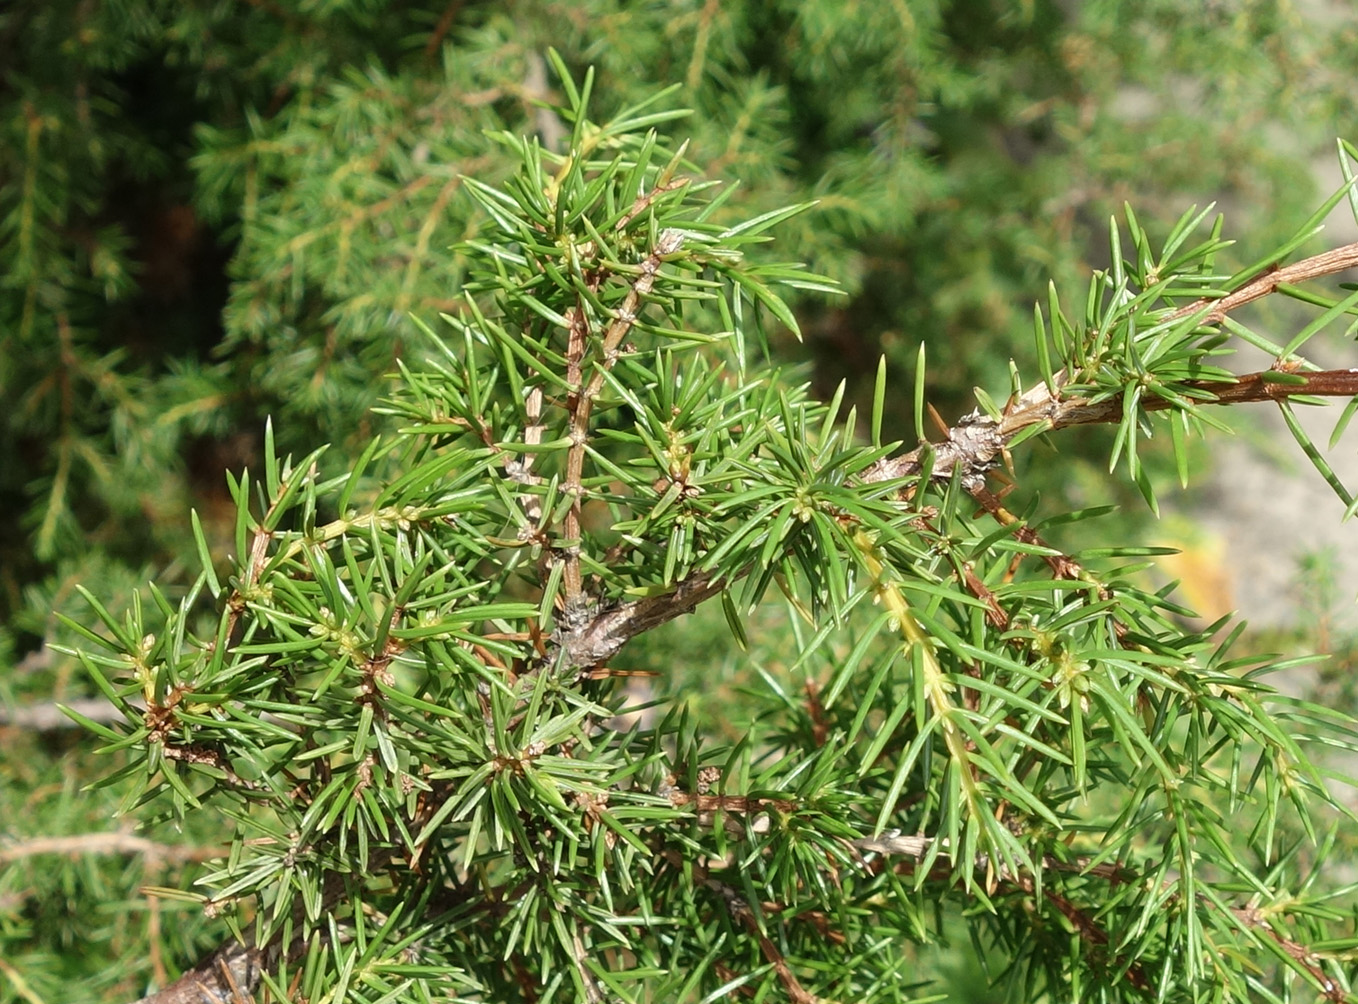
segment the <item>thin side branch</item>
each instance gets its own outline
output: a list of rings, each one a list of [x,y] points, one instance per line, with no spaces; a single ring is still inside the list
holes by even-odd
[[[576,389],[568,403],[570,414],[568,437],[570,442],[563,490],[572,496],[572,502],[565,519],[564,532],[568,540],[562,581],[568,608],[580,598],[583,588],[579,551],[583,497],[582,481],[592,407],[603,388],[606,372],[614,363],[624,340],[638,318],[643,298],[650,293],[664,258],[677,252],[683,244],[683,231],[666,229],[660,233],[651,254],[642,262],[638,276],[603,335],[598,365],[586,386],[581,365],[586,346],[584,341],[586,334],[583,309],[577,308],[572,318],[568,356],[568,382]]]
[[[574,962],[578,976],[585,991],[587,1004],[602,1004],[606,999],[587,964],[588,952],[580,932],[580,926],[577,920],[572,933],[572,947]]]
[[[1358,243],[1352,243],[1311,257],[1282,268],[1274,266],[1239,289],[1220,299],[1202,298],[1174,311],[1167,319],[1174,320],[1189,316],[1207,306],[1213,306],[1203,320],[1205,324],[1217,324],[1234,309],[1276,292],[1281,285],[1297,283],[1338,273],[1358,266]]]
[[[740,922],[751,936],[757,940],[764,958],[773,968],[789,1000],[795,1004],[818,1004],[818,998],[807,991],[802,986],[785,958],[774,943],[760,928],[757,918],[746,901],[730,886],[710,876],[706,881],[707,887],[722,897],[732,918]]]
[[[8,864],[31,857],[46,855],[72,856],[87,855],[133,855],[145,857],[149,861],[203,861],[222,856],[226,849],[162,844],[133,834],[120,832],[102,832],[59,837],[38,837],[0,847],[0,865]]]
[[[1231,909],[1231,914],[1245,926],[1253,930],[1261,931],[1315,980],[1326,999],[1336,1004],[1340,1004],[1349,999],[1343,988],[1318,966],[1316,953],[1306,946],[1277,934],[1269,924],[1265,913],[1256,907]]]
[[[1094,403],[1080,397],[1061,397],[1062,381],[1057,380],[1055,393],[1042,383],[1012,401],[999,420],[973,411],[949,430],[947,441],[925,445],[895,458],[884,459],[865,472],[864,481],[873,482],[911,477],[922,469],[926,453],[933,451],[932,477],[945,481],[959,468],[964,486],[981,485],[985,474],[996,467],[1008,445],[1021,431],[1043,423],[1051,431],[1080,425],[1117,423],[1123,418],[1123,395],[1118,394]],[[1358,368],[1301,373],[1275,369],[1246,374],[1233,381],[1194,381],[1183,386],[1210,396],[1199,403],[1204,406],[1283,401],[1294,396],[1358,397]],[[1166,410],[1174,405],[1168,400],[1146,394],[1138,405],[1143,412]]]
[[[1044,422],[1051,431],[1076,425],[1116,423],[1123,417],[1123,397],[1119,394],[1095,403],[1079,397],[1062,397],[1062,389],[1069,381],[1069,373],[1060,373],[1050,389],[1045,383],[1012,400],[999,420],[974,412],[947,430],[944,442],[927,444],[898,457],[881,460],[864,477],[869,482],[910,477],[920,471],[926,452],[934,452],[933,475],[946,481],[960,467],[964,485],[980,484],[986,472],[993,468],[1012,440],[1022,431]],[[1303,374],[1290,371],[1283,360],[1273,369],[1244,375],[1232,381],[1199,381],[1186,383],[1188,389],[1204,394],[1203,406],[1278,401],[1297,395],[1352,397],[1358,394],[1358,369],[1323,371]],[[1202,298],[1168,313],[1165,319],[1171,321],[1190,316],[1210,307],[1202,319],[1204,326],[1219,323],[1234,309],[1272,294],[1282,286],[1332,275],[1358,266],[1358,243],[1354,243],[1269,271],[1222,298]],[[1146,411],[1165,410],[1173,403],[1152,393],[1143,396],[1139,406]]]

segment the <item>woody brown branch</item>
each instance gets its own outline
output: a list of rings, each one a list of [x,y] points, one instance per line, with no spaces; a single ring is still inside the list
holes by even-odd
[[[802,986],[785,958],[773,942],[760,928],[757,917],[746,902],[728,885],[710,876],[706,881],[707,886],[722,897],[732,918],[738,920],[746,929],[750,936],[758,940],[763,957],[772,967],[789,1000],[795,1004],[818,1004],[818,998],[807,991]]]
[[[711,874],[707,865],[700,861],[688,863],[672,848],[663,852],[663,856],[677,871],[685,871],[691,866],[694,877],[722,899],[730,917],[746,929],[747,933],[759,943],[762,956],[772,968],[789,1000],[796,1004],[820,1004],[818,997],[805,990],[785,958],[774,943],[761,929],[758,919],[749,905],[731,886]],[[785,908],[776,903],[773,912],[780,912]]]
[[[960,467],[964,484],[970,491],[984,488],[984,474],[996,465],[1010,441],[1030,426],[1046,422],[1051,430],[1080,425],[1120,422],[1124,410],[1121,394],[1093,404],[1082,398],[1061,398],[1059,388],[1054,393],[1042,384],[1018,398],[999,420],[973,413],[951,428],[948,439],[875,464],[862,475],[865,484],[907,478],[922,471],[926,449],[933,452],[932,476],[944,480]],[[581,626],[558,632],[554,640],[571,664],[586,669],[606,663],[628,640],[694,609],[698,604],[720,593],[725,583],[709,573],[697,573],[663,595],[617,605],[600,611]],[[1285,374],[1286,382],[1278,382],[1278,371],[1264,371],[1240,377],[1237,381],[1201,381],[1188,385],[1215,396],[1202,406],[1278,401],[1301,395],[1333,397],[1358,397],[1358,369]],[[1139,402],[1143,411],[1167,410],[1173,404],[1164,398],[1148,397]]]
[[[252,945],[244,945],[231,941],[224,944],[211,956],[162,989],[138,1000],[135,1004],[247,1004],[261,980],[261,972],[271,961],[270,954]]]
[[[1349,998],[1345,991],[1316,964],[1317,957],[1312,949],[1276,933],[1268,922],[1265,913],[1256,907],[1231,909],[1230,913],[1247,928],[1261,931],[1312,977],[1320,988],[1324,997],[1335,1004],[1340,1004]]]
[[[1358,243],[1352,243],[1311,257],[1284,267],[1271,266],[1262,274],[1221,299],[1202,298],[1172,312],[1167,319],[1175,320],[1190,316],[1206,307],[1212,306],[1201,322],[1214,325],[1224,319],[1232,310],[1276,292],[1281,285],[1298,283],[1338,273],[1358,266]]]
[[[549,650],[549,659],[554,659],[559,655],[570,665],[586,672],[606,663],[632,638],[667,623],[681,615],[692,611],[703,602],[721,593],[730,580],[701,571],[677,583],[673,590],[664,594],[612,605],[594,614],[585,624],[578,626],[558,627]]]
[[[227,849],[162,844],[130,833],[118,832],[102,832],[59,837],[38,837],[0,847],[0,864],[7,864],[31,857],[46,855],[74,856],[85,855],[111,855],[120,854],[141,856],[150,861],[203,861],[224,855]]]
[[[1061,392],[1069,377],[1059,373],[1050,388],[1042,383],[1014,400],[998,420],[974,412],[950,428],[944,441],[925,445],[899,456],[879,461],[862,475],[865,483],[908,478],[920,472],[927,452],[932,452],[932,475],[947,480],[958,467],[968,489],[983,489],[985,473],[996,465],[1011,441],[1026,429],[1045,422],[1051,431],[1079,425],[1116,423],[1122,419],[1124,402],[1121,393],[1095,403],[1081,397],[1063,397]],[[558,635],[557,642],[574,664],[585,667],[603,664],[631,638],[677,617],[721,591],[723,584],[704,572],[682,581],[672,593],[607,608],[579,627]],[[1183,386],[1204,396],[1201,406],[1283,401],[1293,396],[1350,397],[1358,395],[1358,368],[1302,373],[1274,369],[1247,374],[1230,381],[1192,381]],[[1172,312],[1170,319],[1188,316],[1216,301],[1203,323],[1215,323],[1237,307],[1277,291],[1279,285],[1315,278],[1358,266],[1358,244],[1352,244],[1268,273],[1218,301],[1200,300]],[[1167,410],[1174,403],[1151,392],[1138,403],[1143,411]]]
[[[626,229],[638,216],[647,211],[656,198],[665,193],[679,189],[689,184],[691,179],[681,177],[658,183],[649,190],[637,196],[629,210],[618,221],[614,227],[615,232],[620,233]]]
[[[228,624],[223,636],[229,648],[232,643],[239,620],[246,607],[245,594],[256,584],[267,562],[269,543],[272,537],[271,533],[261,528],[257,528],[252,538],[250,549],[250,557],[243,570],[242,583],[230,595],[227,601],[228,617]],[[209,642],[210,647],[216,642]]]
[[[579,550],[583,496],[582,480],[593,403],[603,389],[605,374],[614,364],[620,347],[638,318],[643,299],[650,293],[664,258],[677,252],[683,244],[683,231],[667,230],[661,232],[651,253],[641,264],[640,271],[603,335],[597,367],[586,386],[582,366],[588,332],[582,304],[572,311],[568,357],[568,382],[574,389],[568,402],[569,418],[568,431],[569,447],[563,490],[573,499],[564,521],[564,534],[568,540],[562,582],[568,607],[579,599],[583,589]]]
[[[927,451],[933,453],[932,477],[945,481],[958,469],[965,487],[982,484],[985,473],[994,468],[1014,437],[1037,424],[1053,431],[1081,425],[1118,423],[1124,415],[1124,394],[1116,394],[1095,403],[1081,397],[1062,397],[1062,380],[1056,380],[1054,392],[1042,383],[1014,400],[998,420],[978,413],[969,414],[952,427],[945,442],[927,444],[900,456],[879,461],[863,475],[866,483],[907,478],[922,471]],[[1273,369],[1244,375],[1232,381],[1189,381],[1179,386],[1205,395],[1198,403],[1201,407],[1287,400],[1294,396],[1358,397],[1358,368],[1301,373]],[[1173,401],[1155,395],[1151,387],[1137,404],[1141,411],[1152,412],[1173,408]]]
[[[1070,376],[1061,372],[1050,386],[1039,385],[1013,401],[998,421],[973,413],[951,429],[943,443],[925,445],[904,455],[879,462],[864,478],[868,481],[892,480],[918,474],[927,450],[934,450],[934,476],[946,479],[960,466],[964,481],[978,479],[1021,431],[1044,422],[1053,430],[1079,425],[1116,423],[1123,417],[1123,395],[1115,395],[1094,404],[1079,397],[1063,398],[1060,391]],[[1244,375],[1232,381],[1188,381],[1183,387],[1211,396],[1201,403],[1223,405],[1283,400],[1298,395],[1349,397],[1358,395],[1358,369],[1334,370],[1302,374],[1276,369]],[[1222,298],[1200,298],[1169,313],[1163,320],[1175,321],[1208,309],[1201,319],[1203,325],[1219,324],[1229,313],[1239,307],[1277,292],[1279,288],[1358,267],[1358,242],[1337,248],[1280,268],[1274,267]],[[1156,396],[1152,387],[1138,405],[1147,412],[1170,408],[1173,402]],[[1279,380],[1277,373],[1286,372],[1288,377]]]

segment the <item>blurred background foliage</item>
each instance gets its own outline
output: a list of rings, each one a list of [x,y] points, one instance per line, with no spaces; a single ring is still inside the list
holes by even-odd
[[[973,384],[1003,394],[1010,360],[1030,353],[1032,302],[1107,262],[1107,219],[1128,201],[1153,233],[1194,203],[1221,202],[1233,232],[1251,235],[1239,258],[1287,237],[1319,200],[1313,164],[1358,123],[1351,69],[1358,52],[1358,21],[1343,4],[1273,0],[1012,0],[739,0],[448,2],[401,0],[12,0],[0,8],[0,646],[0,707],[79,698],[87,684],[43,645],[62,639],[53,611],[78,608],[77,582],[116,606],[152,574],[172,589],[193,550],[186,510],[197,508],[213,545],[228,551],[232,513],[222,469],[257,464],[265,416],[272,416],[280,453],[335,443],[325,462],[342,468],[374,431],[369,413],[397,359],[421,351],[408,318],[454,308],[463,263],[448,249],[486,224],[460,188],[463,174],[497,182],[510,167],[484,130],[506,128],[559,144],[563,127],[540,103],[554,94],[542,53],[554,45],[575,70],[596,66],[595,106],[602,115],[675,84],[669,103],[694,114],[660,127],[687,139],[695,168],[739,186],[727,209],[735,217],[814,198],[819,206],[778,229],[776,254],[838,277],[848,296],[800,304],[805,343],[774,332],[768,351],[807,370],[822,393],[844,379],[861,402],[881,353],[904,388],[921,340],[928,346],[931,400],[949,420],[969,407]],[[152,856],[8,858],[0,842],[0,1002],[133,997],[157,971],[207,945],[192,914],[167,918],[136,890],[183,874]],[[79,735],[0,724],[0,841],[109,829],[109,804],[78,790],[108,767]],[[1119,494],[1098,463],[1068,464],[1058,485],[1031,470],[1024,483],[1099,503]],[[658,636],[676,666],[726,659],[688,629]],[[739,702],[740,674],[731,668],[705,698]],[[762,660],[775,668],[787,627],[772,623]],[[907,439],[909,401],[902,393],[888,421]],[[180,846],[213,839],[211,820],[200,833],[161,835]]]

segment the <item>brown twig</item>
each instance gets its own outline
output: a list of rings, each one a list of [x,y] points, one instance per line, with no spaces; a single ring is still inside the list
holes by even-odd
[[[808,677],[804,686],[806,713],[811,724],[812,740],[817,748],[824,746],[829,734],[830,726],[825,707],[820,698],[820,685],[813,677]]]
[[[151,740],[161,742],[163,755],[166,759],[204,766],[220,771],[232,786],[246,790],[258,791],[266,788],[262,782],[250,780],[240,777],[229,765],[225,756],[219,751],[197,744],[180,745],[158,740]]]
[[[979,484],[1018,434],[1040,423],[1053,430],[1079,425],[1116,423],[1122,419],[1124,402],[1121,394],[1095,402],[1061,394],[1070,374],[1060,373],[1049,386],[1044,383],[1011,400],[999,420],[974,412],[949,428],[942,443],[927,444],[898,457],[881,460],[864,475],[868,482],[910,477],[920,471],[926,452],[934,453],[933,475],[945,481],[959,467],[964,485]],[[1274,368],[1223,381],[1187,381],[1184,387],[1202,397],[1202,405],[1225,405],[1283,400],[1300,395],[1347,397],[1358,395],[1358,369],[1296,373],[1283,360]],[[1202,298],[1169,313],[1164,319],[1170,321],[1188,317],[1210,307],[1200,321],[1204,326],[1219,323],[1234,309],[1276,292],[1280,286],[1327,276],[1358,266],[1358,242],[1322,253],[1284,267],[1272,269],[1222,298]],[[1171,400],[1155,396],[1152,388],[1138,403],[1144,412],[1172,408]]]
[[[622,343],[638,318],[643,299],[650,293],[664,258],[675,253],[682,247],[684,232],[670,229],[661,232],[651,253],[641,264],[640,272],[604,333],[600,347],[598,365],[586,386],[581,365],[586,331],[581,330],[577,341],[577,328],[583,328],[583,309],[577,308],[571,322],[570,345],[580,353],[575,358],[568,353],[575,379],[568,381],[575,390],[569,402],[568,438],[570,442],[562,491],[571,496],[572,501],[564,522],[564,534],[568,541],[562,580],[568,612],[580,602],[583,588],[579,550],[583,496],[582,479],[593,403],[603,388],[606,372],[614,363]]]
[[[1011,527],[1015,538],[1024,543],[1050,551],[1055,551],[1037,533],[1023,523],[1005,508],[998,497],[982,485],[971,488],[969,493],[996,522]],[[1073,559],[1061,553],[1044,553],[1040,555],[1056,579],[1077,580],[1081,578],[1084,569]]]
[[[204,861],[225,855],[227,849],[162,844],[133,834],[116,831],[57,837],[37,837],[0,847],[0,865],[42,855],[76,856],[83,855],[137,855],[152,861]]]
[[[639,216],[649,208],[656,198],[665,193],[679,189],[689,184],[691,179],[685,177],[678,177],[659,182],[650,189],[638,195],[629,209],[617,222],[614,227],[615,233],[621,233]]]
[[[1106,960],[1106,953],[1109,942],[1108,934],[1090,914],[1065,897],[1045,886],[1041,891],[1042,897],[1058,911],[1076,931],[1084,943],[1094,949],[1090,954],[1101,961],[1111,961],[1114,966],[1124,969],[1126,980],[1140,992],[1147,993],[1152,990],[1152,984],[1140,963],[1123,957]],[[1031,876],[1021,875],[1007,883],[1031,896],[1038,894],[1036,884]]]
[[[431,60],[436,56],[464,3],[464,0],[452,0],[446,6],[439,19],[425,46],[424,54],[425,60]]]
[[[994,628],[1002,632],[1008,629],[1010,617],[1003,608],[995,594],[975,573],[973,565],[969,562],[962,565],[962,581],[970,593],[986,605],[986,618]]]
[[[1123,394],[1117,394],[1094,403],[1080,397],[1062,397],[1063,380],[1056,380],[1054,392],[1042,383],[1012,401],[998,420],[978,412],[966,416],[949,430],[948,438],[878,462],[863,475],[866,483],[906,478],[920,472],[927,452],[933,452],[932,477],[945,481],[959,470],[965,488],[983,484],[985,475],[997,466],[1010,441],[1033,425],[1045,424],[1049,430],[1094,424],[1111,424],[1121,421],[1124,413]],[[1283,401],[1293,396],[1352,397],[1358,394],[1358,368],[1300,373],[1277,368],[1243,375],[1232,381],[1191,381],[1182,386],[1205,396],[1199,406]],[[1167,410],[1175,403],[1150,393],[1140,398],[1139,409],[1149,412]]]
[[[247,604],[246,595],[257,582],[267,562],[268,556],[268,546],[272,536],[270,532],[260,528],[255,531],[250,547],[250,557],[243,570],[241,585],[230,594],[226,604],[228,611],[227,628],[223,636],[227,645],[231,645],[241,616]]]
[[[596,612],[581,624],[558,626],[548,653],[549,660],[561,656],[568,664],[586,672],[606,663],[632,638],[692,611],[701,603],[719,594],[727,582],[704,572],[679,581],[669,593],[612,605]]]
[[[568,609],[578,600],[583,587],[579,556],[579,538],[581,530],[581,510],[584,491],[582,486],[583,466],[589,419],[592,402],[585,396],[584,361],[588,346],[590,331],[588,317],[582,296],[578,296],[576,306],[567,311],[568,327],[566,383],[571,389],[567,401],[571,446],[567,460],[567,471],[562,490],[573,499],[564,519],[563,587]],[[604,275],[598,271],[586,280],[596,294]]]
[[[1174,320],[1189,316],[1211,305],[1202,322],[1206,324],[1219,323],[1229,313],[1238,307],[1276,292],[1281,285],[1297,283],[1338,273],[1358,266],[1358,242],[1330,250],[1284,267],[1271,266],[1262,274],[1222,299],[1202,298],[1172,312],[1167,319]]]
[[[1255,930],[1261,930],[1300,966],[1306,970],[1317,983],[1326,999],[1336,1004],[1341,1004],[1350,998],[1340,986],[1315,964],[1315,953],[1306,946],[1279,935],[1270,926],[1264,912],[1255,907],[1231,909],[1230,913],[1246,927]]]
[[[589,969],[586,961],[588,953],[580,933],[578,920],[572,931],[572,947],[573,961],[579,978],[585,990],[585,999],[588,1004],[603,1004],[605,999],[593,974]]]
[[[757,917],[744,899],[739,896],[733,888],[717,879],[708,876],[705,884],[723,899],[731,916],[742,924],[751,936],[757,939],[766,962],[772,965],[781,985],[793,1004],[818,1004],[818,998],[803,988],[785,958],[773,942],[760,928]]]
[[[1190,389],[1212,395],[1203,405],[1229,405],[1270,401],[1279,402],[1295,396],[1350,397],[1358,395],[1358,369],[1352,368],[1304,373],[1278,368],[1243,375],[1232,381],[1196,381],[1186,384]],[[1077,398],[1055,401],[1056,408],[1046,408],[1051,414],[1052,430],[1081,425],[1114,423],[1121,420],[1123,412],[1123,395],[1118,395],[1093,404]],[[1173,407],[1173,402],[1157,396],[1143,396],[1138,406],[1144,411],[1159,411]],[[1035,423],[1029,420],[1022,428]]]

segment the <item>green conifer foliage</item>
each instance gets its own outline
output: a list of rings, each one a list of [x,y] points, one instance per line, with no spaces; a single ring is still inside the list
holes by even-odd
[[[1138,584],[1148,548],[1123,545],[1066,555],[1045,540],[1049,526],[1100,512],[1010,514],[987,486],[987,474],[1039,434],[1099,422],[1116,427],[1111,460],[1156,504],[1138,446],[1155,429],[1169,432],[1177,454],[1210,425],[1214,405],[1358,395],[1353,371],[1321,371],[1296,353],[1358,302],[1297,285],[1358,262],[1354,247],[1268,272],[1219,276],[1220,225],[1190,214],[1154,243],[1132,214],[1111,230],[1113,269],[1093,275],[1081,315],[1054,298],[1036,314],[1038,369],[931,443],[905,450],[887,418],[885,365],[864,421],[837,394],[826,404],[757,359],[762,324],[797,325],[779,290],[834,293],[831,279],[747,253],[808,207],[796,204],[729,225],[720,212],[732,189],[703,180],[652,128],[674,117],[657,96],[597,125],[587,117],[593,74],[576,86],[561,61],[563,153],[507,131],[490,137],[518,166],[501,184],[459,179],[489,222],[458,249],[467,264],[461,299],[429,330],[430,363],[402,365],[394,396],[379,406],[397,431],[371,439],[353,468],[331,476],[317,452],[281,457],[268,429],[261,469],[230,478],[237,508],[231,564],[223,568],[195,521],[202,572],[178,602],[158,589],[117,616],[86,590],[94,621],[65,621],[85,641],[72,651],[126,723],[85,722],[124,763],[106,777],[130,814],[230,820],[230,846],[166,899],[195,906],[232,935],[211,959],[151,997],[158,1003],[254,993],[266,999],[685,1000],[897,1001],[921,992],[911,947],[963,929],[1020,999],[1237,1000],[1314,993],[1346,1000],[1355,937],[1347,894],[1322,879],[1335,838],[1321,829],[1344,809],[1308,750],[1358,739],[1348,716],[1277,694],[1263,678],[1285,662],[1233,654],[1239,630],[1186,628],[1172,599]],[[665,647],[628,644],[703,606],[718,607],[761,680],[746,698],[753,722],[731,743],[719,722],[663,695],[643,709],[622,683],[637,671],[665,673]],[[1280,347],[1229,316],[1280,285],[1317,307],[1316,319]],[[1237,377],[1219,364],[1237,344],[1268,345],[1274,367]],[[770,640],[749,629],[771,603],[799,625]]]
[[[1214,413],[1193,403],[1345,394],[1344,379],[1294,369],[1288,337],[1176,312],[1286,260],[1310,235],[1309,130],[1352,131],[1345,20],[1312,23],[1287,4],[579,3],[20,1],[0,6],[0,845],[0,1001],[131,1000],[223,946],[260,998],[703,999],[748,995],[897,1000],[937,973],[915,946],[975,935],[977,956],[1017,999],[1148,994],[1342,992],[1351,938],[1313,842],[1332,810],[1296,736],[1346,744],[1347,720],[1271,697],[1212,631],[1184,632],[1170,594],[1147,594],[1134,549],[1062,556],[1051,542],[1069,524],[1119,545],[1127,536],[1049,506],[1012,514],[974,478],[1069,424],[1116,427],[1097,462],[1113,459],[1147,498]],[[932,401],[948,415],[980,383],[979,453],[925,449],[924,355]],[[1198,320],[1287,362],[1228,391]],[[1251,241],[1238,253],[1181,207],[1219,192]],[[49,725],[54,698],[88,720],[106,754]],[[1110,262],[1085,303],[1047,299]],[[1107,248],[1100,235],[1125,198],[1141,211]],[[596,128],[580,126],[578,82],[591,65]],[[1089,470],[1069,451],[1029,472]],[[809,378],[770,363],[815,362]]]
[[[717,4],[536,3],[514,7],[357,2],[225,5],[136,0],[107,5],[21,0],[1,12],[0,156],[0,389],[6,395],[0,477],[6,512],[0,635],[21,654],[60,633],[49,612],[77,581],[103,582],[120,595],[189,544],[173,515],[194,501],[211,517],[227,506],[216,471],[259,456],[258,425],[271,414],[290,448],[325,439],[353,457],[382,376],[405,349],[404,312],[446,310],[463,265],[445,251],[480,225],[456,180],[463,173],[494,182],[511,168],[483,130],[536,131],[558,151],[562,132],[538,103],[556,97],[541,54],[554,44],[577,70],[597,65],[599,106],[616,110],[677,83],[667,107],[689,106],[689,154],[712,177],[739,181],[730,219],[813,199],[817,208],[784,226],[787,252],[840,281],[852,296],[834,307],[803,303],[806,350],[775,334],[777,352],[816,359],[823,392],[846,376],[860,401],[879,352],[908,368],[920,339],[930,343],[940,402],[959,402],[972,385],[1001,381],[1026,309],[1051,277],[1067,283],[1104,258],[1086,236],[1125,201],[1168,211],[1224,191],[1238,200],[1261,248],[1281,238],[1309,201],[1310,179],[1294,152],[1353,121],[1352,101],[1342,77],[1312,70],[1340,65],[1351,27],[1314,23],[1279,5],[1113,5],[877,3]],[[1275,153],[1280,128],[1297,137]]]

